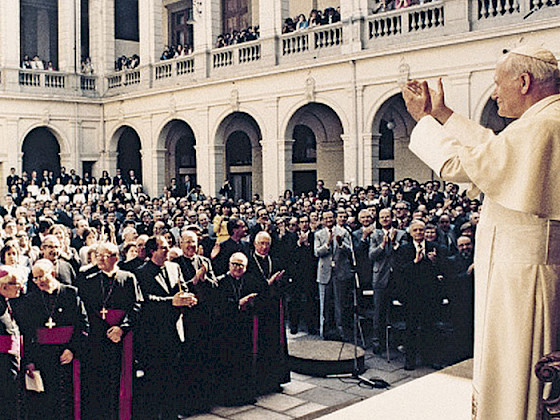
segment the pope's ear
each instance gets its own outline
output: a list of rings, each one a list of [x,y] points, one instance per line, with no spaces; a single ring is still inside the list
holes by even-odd
[[[531,87],[533,81],[531,75],[528,73],[523,73],[520,75],[521,85],[521,93],[526,95],[529,91]]]

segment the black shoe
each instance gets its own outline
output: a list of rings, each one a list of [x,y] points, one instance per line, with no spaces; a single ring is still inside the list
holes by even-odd
[[[404,370],[409,371],[415,370],[416,369],[416,365],[411,363],[406,363],[404,367]]]
[[[296,327],[292,327],[290,328],[290,332],[293,336],[294,335],[298,333],[298,328],[296,325]]]
[[[378,355],[382,353],[383,347],[380,343],[373,343],[372,345],[372,349],[373,353]]]

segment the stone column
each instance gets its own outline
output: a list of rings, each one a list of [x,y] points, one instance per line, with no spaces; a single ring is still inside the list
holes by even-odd
[[[58,0],[58,69],[63,72],[75,73],[77,68],[79,68],[80,62],[76,63],[76,51],[79,45],[80,33],[80,26],[78,20],[80,16],[79,11],[80,1],[68,0]]]
[[[379,183],[379,146],[380,142],[381,134],[377,133],[371,134],[371,153],[372,175],[372,183]]]
[[[221,0],[193,0],[193,13],[194,25],[193,29],[194,43],[193,50],[195,58],[195,73],[204,77],[209,77],[211,62],[210,52],[213,47],[217,37],[221,32],[222,25],[221,18]]]
[[[362,186],[367,186],[373,184],[374,174],[373,175],[374,165],[374,153],[373,148],[374,144],[373,137],[371,132],[362,133],[362,147],[363,177],[361,181]]]
[[[344,160],[344,179],[343,181],[351,183],[352,187],[356,186],[359,181],[358,174],[358,168],[359,164],[358,157],[358,145],[356,140],[355,142],[355,137],[349,134],[342,134],[341,138],[343,142]]]
[[[2,74],[2,83],[6,86],[6,90],[13,90],[18,89],[18,72],[17,70],[20,66],[20,0],[4,0],[0,2],[0,65],[3,69]]]
[[[348,54],[361,51],[367,41],[365,27],[366,24],[365,19],[368,15],[368,0],[340,0],[341,18],[343,25],[343,45],[342,54]]]
[[[470,31],[469,10],[471,3],[472,7],[476,7],[476,3],[472,3],[461,0],[445,0],[445,20],[444,33],[447,34],[467,33]]]
[[[142,66],[155,63],[154,62],[158,61],[163,49],[162,7],[162,0],[143,0],[138,2],[139,12],[139,36],[140,42],[139,53]]]
[[[282,32],[282,26],[284,21],[289,15],[289,0],[259,0],[259,18],[261,49],[261,57],[262,65],[271,66],[278,64],[279,44],[279,37]]]
[[[466,116],[471,117],[470,100],[470,91],[471,83],[470,79],[471,73],[461,73],[459,74],[452,74],[445,78],[444,85],[446,96],[446,101],[454,111]]]
[[[102,77],[108,73],[114,72],[115,52],[114,0],[89,1],[90,42],[90,54],[95,74]],[[102,80],[98,85],[102,86]]]
[[[209,188],[206,193],[216,197],[225,177],[226,171],[225,144],[209,144],[208,149],[209,159],[210,163],[208,180]]]
[[[20,0],[4,0],[0,2],[0,63],[1,67],[18,68],[20,65]]]
[[[263,185],[262,198],[266,200],[276,199],[278,195],[279,185],[281,181],[278,163],[280,159],[278,155],[278,139],[261,139],[262,151],[262,162],[266,164],[266,170],[263,166],[262,176],[263,180]]]

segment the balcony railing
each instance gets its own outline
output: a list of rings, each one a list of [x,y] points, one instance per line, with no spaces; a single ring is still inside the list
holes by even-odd
[[[443,0],[429,3],[377,14],[368,17],[367,21],[368,33],[368,37],[370,44],[388,39],[407,36],[420,33],[424,36],[429,35],[439,35],[442,31],[445,24],[444,7]]]
[[[190,56],[182,57],[175,59],[162,61],[154,64],[154,80],[158,81],[188,74],[194,73],[194,57]]]
[[[285,34],[280,38],[281,46],[281,59],[288,60],[292,57],[296,57],[299,59],[309,56],[309,58],[315,58],[319,55],[324,56],[332,54],[340,53],[339,49],[343,42],[343,28],[342,23],[337,23],[329,25],[314,27],[301,31]]]
[[[258,62],[261,58],[261,44],[259,40],[253,41],[215,49],[211,51],[211,67],[212,71],[218,71],[221,69]]]
[[[67,79],[68,75],[65,73],[49,71],[33,70],[19,70],[19,85],[23,87],[30,87],[45,88],[57,90],[64,90],[67,86]]]
[[[58,72],[4,68],[0,69],[0,86],[3,91],[35,91],[46,94],[92,96],[117,95],[129,91],[174,85],[194,83],[210,77],[221,77],[271,69],[275,65],[299,66],[301,62],[340,55],[349,51],[356,52],[355,45],[345,50],[345,43],[360,39],[364,50],[375,50],[388,45],[398,45],[470,31],[487,30],[498,27],[511,27],[545,19],[560,18],[560,0],[465,0],[436,0],[406,8],[369,15],[365,19],[347,20],[333,24],[320,26],[282,35],[277,38],[261,39],[235,45],[198,52],[184,57],[143,65],[136,69],[122,71],[106,75],[101,79],[97,76]],[[344,38],[352,33],[352,40]]]

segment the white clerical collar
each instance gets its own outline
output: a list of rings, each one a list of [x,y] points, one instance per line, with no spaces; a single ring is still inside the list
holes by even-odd
[[[269,255],[262,255],[256,251],[255,250],[255,255],[261,258],[265,258]]]
[[[111,272],[107,272],[103,270],[102,271],[106,276],[110,278],[114,276],[116,273],[117,269],[112,270]]]

